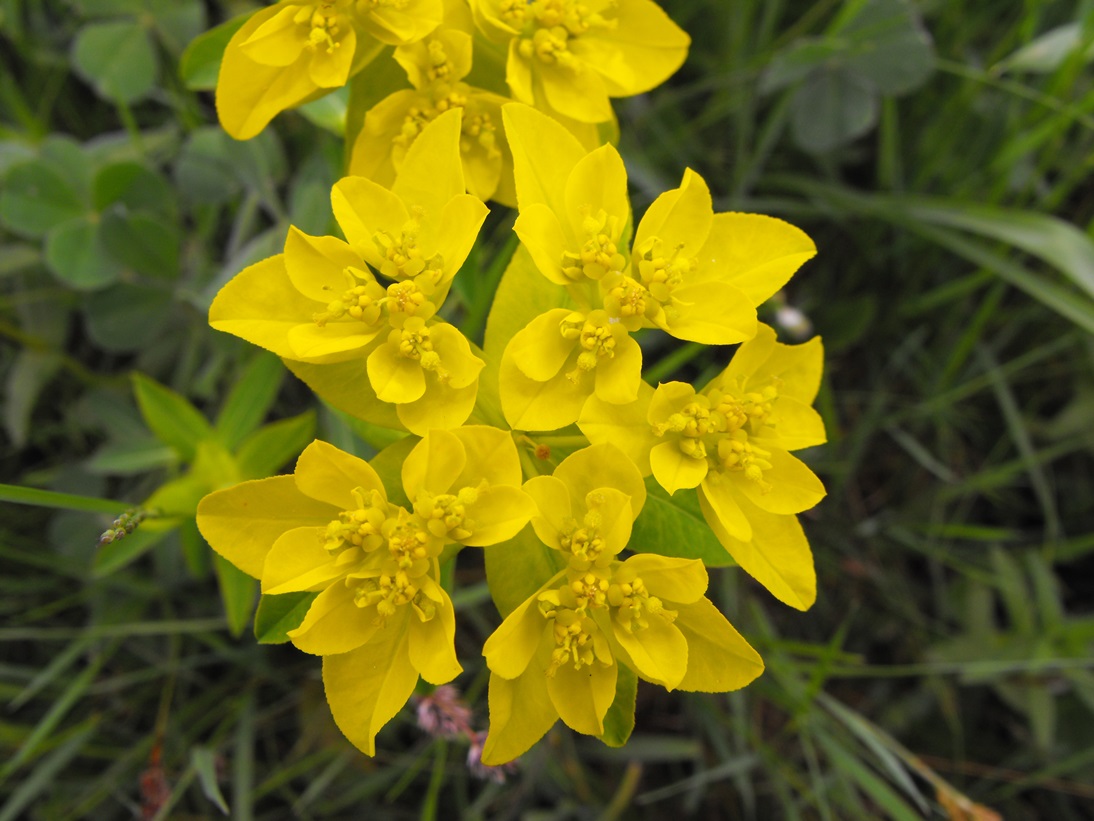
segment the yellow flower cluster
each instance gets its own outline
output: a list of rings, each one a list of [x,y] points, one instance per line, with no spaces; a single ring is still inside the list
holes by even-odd
[[[344,239],[289,230],[282,253],[248,267],[221,289],[209,311],[211,325],[274,352],[324,400],[360,419],[406,433],[380,457],[387,472],[401,461],[400,484],[360,459],[317,440],[302,453],[293,475],[252,481],[208,495],[198,508],[198,526],[213,549],[261,582],[263,596],[308,595],[311,601],[288,636],[300,650],[322,656],[324,686],[337,724],[357,747],[373,755],[377,732],[404,706],[420,679],[437,686],[458,676],[450,566],[462,547],[488,547],[488,582],[505,619],[482,648],[490,673],[490,728],[481,761],[496,766],[528,750],[556,721],[614,744],[625,740],[610,712],[633,724],[634,677],[671,689],[722,693],[745,686],[764,670],[760,657],[706,598],[707,570],[678,546],[642,545],[638,555],[623,555],[647,499],[647,475],[668,494],[696,491],[702,514],[730,557],[782,601],[805,610],[817,594],[812,555],[796,516],[824,497],[821,481],[790,452],[825,442],[824,423],[811,407],[823,369],[820,341],[784,346],[755,312],[816,250],[804,232],[770,216],[715,212],[707,182],[690,170],[633,225],[624,161],[604,136],[613,128],[610,98],[643,92],[671,76],[687,54],[688,38],[651,0],[286,0],[252,15],[227,45],[216,95],[221,123],[236,138],[254,136],[278,113],[341,86],[390,48],[408,83],[364,113],[345,176],[332,188],[331,207]],[[459,314],[447,298],[487,216],[486,199],[518,207],[515,228],[529,266],[512,265],[504,283],[519,304],[520,322],[505,315],[512,301],[496,299],[488,328],[509,329],[481,350],[447,319]],[[701,389],[676,381],[653,387],[644,382],[641,336],[653,332],[708,345],[740,345],[726,369]],[[532,439],[567,427],[555,452]]]

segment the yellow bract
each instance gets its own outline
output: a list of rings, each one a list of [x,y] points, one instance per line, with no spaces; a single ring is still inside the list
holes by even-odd
[[[277,113],[338,88],[376,56],[383,44],[400,45],[421,40],[442,22],[443,0],[322,0],[318,2],[284,1],[254,13],[232,37],[224,53],[217,84],[216,103],[221,125],[236,139],[248,139],[258,134]]]
[[[714,214],[709,188],[699,175],[686,171],[681,187],[659,196],[639,223],[632,251],[626,248],[626,234],[631,218],[624,165],[616,150],[608,145],[589,152],[560,125],[536,110],[513,103],[502,112],[513,155],[519,214],[515,229],[543,276],[565,289],[581,311],[545,313],[512,338],[501,362],[500,394],[507,421],[515,427],[533,430],[557,429],[573,422],[590,396],[614,405],[633,401],[640,386],[641,351],[626,333],[654,326],[678,338],[708,344],[734,344],[753,338],[757,331],[756,306],[773,294],[816,249],[811,240],[794,226],[763,215]]]
[[[354,143],[349,168],[349,174],[366,177],[386,186],[390,185],[403,164],[408,150],[427,124],[446,111],[460,107],[464,111],[460,143],[460,154],[468,191],[483,201],[493,199],[515,206],[515,195],[512,189],[512,159],[501,126],[501,107],[509,101],[500,95],[467,85],[463,80],[471,68],[472,40],[470,34],[452,29],[438,31],[423,41],[396,49],[395,58],[406,71],[414,88],[398,91],[385,98],[366,113],[364,124]]]
[[[400,422],[414,432],[458,426],[468,418],[475,403],[479,370],[484,366],[460,332],[434,317],[474,242],[488,209],[478,198],[465,193],[459,154],[461,112],[454,110],[434,120],[415,143],[390,190],[368,179],[347,177],[336,184],[331,195],[335,214],[349,242],[332,237],[313,237],[291,227],[283,253],[245,269],[219,292],[210,309],[211,326],[241,337],[298,364],[294,370],[319,393],[359,415],[368,415],[368,403],[394,404]],[[348,403],[333,395],[314,367],[366,361],[365,380]]]
[[[506,78],[514,99],[583,122],[593,123],[607,121],[612,115],[609,98],[627,96],[647,91],[667,79],[684,62],[691,39],[652,0],[470,0],[476,21],[490,40],[509,45]]]
[[[804,610],[812,604],[816,591],[812,559],[806,540],[794,515],[814,506],[826,495],[822,484],[805,464],[787,452],[825,442],[824,424],[810,405],[819,385],[823,355],[819,339],[796,347],[777,343],[773,329],[763,325],[755,338],[741,346],[727,368],[698,393],[687,383],[671,382],[643,392],[636,402],[623,406],[590,399],[577,422],[590,441],[615,443],[670,493],[687,488],[698,488],[700,505],[710,526],[736,561],[782,601]]]
[[[520,488],[519,460],[511,435],[496,429],[478,426],[431,433],[408,454],[403,472],[404,489],[414,503],[411,511],[390,503],[380,478],[369,464],[324,442],[314,442],[301,454],[294,475],[248,482],[206,496],[198,506],[197,524],[212,548],[248,574],[261,579],[263,593],[273,595],[306,591],[318,593],[300,626],[288,633],[294,644],[306,652],[324,656],[324,683],[335,720],[351,741],[369,755],[374,754],[374,735],[407,701],[420,675],[434,685],[452,680],[461,670],[454,651],[454,614],[450,598],[439,582],[439,556],[445,544],[490,545],[513,537],[535,512],[535,504]]]
[[[532,479],[524,485],[540,509],[532,523],[541,541],[563,554],[567,567],[509,615],[483,648],[491,673],[489,697],[491,726],[482,761],[499,765],[523,753],[560,718],[578,733],[603,735],[605,717],[615,698],[619,663],[631,668],[642,678],[670,689],[722,692],[745,686],[764,670],[760,657],[704,597],[708,578],[701,561],[639,555],[621,561],[617,558],[629,539],[632,523],[645,501],[645,489],[639,472],[622,452],[610,445],[594,445],[569,456],[552,475]]]

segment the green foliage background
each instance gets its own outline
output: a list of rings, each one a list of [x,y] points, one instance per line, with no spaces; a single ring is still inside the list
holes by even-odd
[[[717,208],[781,215],[808,231],[821,249],[784,295],[826,341],[828,371],[819,401],[832,441],[807,455],[831,493],[805,520],[819,569],[819,603],[805,615],[788,611],[732,567],[712,573],[712,596],[762,653],[769,669],[753,687],[726,697],[668,693],[640,685],[636,734],[618,751],[556,729],[502,785],[470,777],[461,743],[432,741],[416,729],[410,708],[380,735],[379,756],[369,761],[343,740],[328,716],[316,659],[250,636],[253,583],[211,556],[185,513],[209,488],[284,469],[313,435],[368,457],[390,440],[323,407],[272,358],[207,327],[205,313],[215,291],[244,266],[280,250],[289,221],[314,234],[330,228],[329,187],[340,174],[343,95],[282,116],[256,140],[237,144],[218,129],[207,92],[216,37],[181,57],[195,36],[251,7],[231,0],[0,0],[0,370],[2,401],[0,572],[0,819],[153,818],[577,818],[989,818],[987,805],[1009,818],[1088,819],[1094,795],[1094,433],[1094,242],[1094,81],[1094,3],[783,0],[665,0],[664,7],[695,39],[688,63],[666,87],[616,105],[637,212],[692,166],[712,184]],[[477,650],[499,620],[470,550],[458,567],[462,687],[484,727],[486,672]],[[492,293],[512,246],[509,214],[497,207],[458,286],[450,318],[481,337]],[[651,379],[706,378],[730,352],[676,344],[646,349]],[[95,543],[117,514],[153,496],[166,516],[101,549]],[[259,613],[259,633],[274,640],[283,612]]]

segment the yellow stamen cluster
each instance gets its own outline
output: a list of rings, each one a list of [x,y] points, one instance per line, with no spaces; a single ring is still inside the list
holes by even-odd
[[[382,574],[375,578],[366,579],[358,583],[354,592],[354,604],[361,608],[375,606],[377,611],[376,622],[381,625],[385,624],[387,619],[394,615],[399,607],[408,604],[414,603],[421,618],[420,602],[428,601],[404,570],[392,574]],[[434,614],[430,611],[429,618]]]
[[[423,491],[414,502],[415,513],[422,518],[428,531],[435,537],[461,541],[471,536],[474,529],[474,521],[467,516],[467,510],[478,498],[479,492],[476,488],[464,487],[455,494],[444,494],[435,496]]]
[[[356,488],[351,492],[358,507],[339,513],[339,517],[329,523],[323,536],[323,547],[335,557],[349,548],[359,548],[365,552],[371,552],[383,544],[382,528],[387,516],[387,504],[375,489],[368,496],[362,488]]]
[[[754,434],[763,426],[771,423],[773,405],[779,396],[777,380],[761,388],[745,392],[742,388],[740,379],[736,379],[717,390],[711,391],[712,400],[716,402],[717,409],[727,420],[727,430],[733,430],[747,427],[749,431]]]
[[[763,471],[771,469],[772,465],[770,461],[771,453],[749,442],[748,434],[742,430],[737,430],[719,440],[717,449],[718,459],[723,469],[743,471],[745,476],[758,484],[763,492],[769,492],[773,486],[763,478]]]
[[[394,283],[388,287],[385,303],[388,310],[390,320],[393,326],[400,327],[411,317],[420,316],[424,319],[432,315],[434,307],[420,287],[413,280]]]
[[[522,38],[518,46],[520,54],[526,58],[534,57],[546,63],[569,67],[573,66],[578,62],[569,49],[569,41],[586,33],[592,27],[614,27],[615,21],[609,21],[580,0],[503,0],[501,7],[501,17],[510,25],[522,31]]]
[[[582,229],[585,239],[578,253],[564,252],[562,256],[562,270],[565,275],[575,281],[584,276],[598,281],[608,274],[621,272],[626,267],[626,259],[619,251],[612,237],[620,234],[619,220],[614,216],[609,216],[602,208],[595,217],[590,213],[590,209],[586,205]]]
[[[329,321],[346,318],[362,322],[368,325],[373,325],[379,320],[381,312],[380,300],[384,291],[368,273],[352,268],[345,268],[345,272],[356,280],[364,282],[348,289],[338,298],[328,303],[326,311],[314,313],[312,318],[319,327],[325,326]]]
[[[611,279],[610,286],[605,294],[604,305],[610,316],[625,318],[647,316],[655,306],[647,289],[632,277],[625,275],[620,275]]]
[[[649,616],[659,616],[670,622],[675,620],[678,612],[665,609],[660,599],[650,595],[641,578],[636,577],[628,581],[614,580],[607,590],[607,599],[615,611],[615,620],[628,632],[632,633],[649,628]]]
[[[345,22],[343,13],[335,9],[333,3],[326,2],[308,6],[302,6],[293,19],[293,23],[308,27],[307,47],[312,50],[323,50],[331,54],[342,45],[337,39],[342,26]]]
[[[389,279],[402,280],[418,277],[428,269],[432,272],[431,280],[438,281],[443,271],[443,261],[438,257],[426,260],[418,246],[418,239],[421,229],[421,222],[424,212],[419,206],[412,209],[410,219],[401,227],[400,236],[397,240],[386,232],[378,232],[371,238],[383,258],[380,272]]]
[[[666,253],[663,241],[657,237],[649,237],[637,250],[638,270],[645,286],[651,295],[660,302],[665,303],[670,300],[672,290],[683,282],[685,276],[697,270],[698,264],[696,259],[685,254],[683,245],[676,246]]]

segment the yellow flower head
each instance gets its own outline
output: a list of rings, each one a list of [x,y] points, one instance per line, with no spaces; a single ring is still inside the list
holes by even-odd
[[[494,93],[470,86],[462,81],[471,69],[472,41],[470,34],[453,29],[442,29],[422,41],[396,49],[395,58],[406,71],[414,88],[395,92],[370,109],[353,146],[349,169],[350,174],[368,178],[389,187],[402,166],[409,148],[428,124],[441,114],[454,108],[463,108],[460,153],[468,191],[482,200],[496,199],[506,204],[515,205],[515,196],[512,190],[512,158],[501,127],[501,107],[509,100]]]
[[[377,55],[381,43],[399,45],[420,40],[442,22],[443,0],[320,0],[316,2],[283,1],[253,14],[227,43],[217,83],[216,104],[222,127],[236,139],[248,139],[258,134],[276,114],[339,87]]]
[[[329,392],[312,367],[367,360],[362,404],[381,402],[395,405],[400,423],[419,434],[435,427],[456,427],[465,421],[473,408],[482,361],[472,353],[469,343],[455,328],[433,318],[474,242],[488,209],[478,198],[465,193],[459,158],[460,111],[452,111],[434,120],[415,143],[390,190],[364,178],[343,178],[332,190],[333,209],[350,243],[331,237],[313,237],[291,227],[283,253],[245,269],[219,292],[210,309],[210,325],[266,348],[295,363],[301,377],[324,396]]]
[[[637,401],[623,407],[590,399],[577,422],[591,442],[610,442],[625,450],[645,474],[650,472],[669,494],[685,488],[698,488],[699,502],[708,523],[735,560],[784,602],[806,610],[815,598],[815,576],[808,545],[794,515],[815,506],[826,494],[822,483],[805,464],[788,452],[825,442],[823,421],[810,406],[819,385],[823,355],[819,339],[796,347],[777,343],[774,331],[762,324],[756,338],[742,345],[727,368],[699,392],[686,383],[672,382],[645,389]]]
[[[568,566],[508,616],[483,647],[491,673],[489,698],[491,725],[483,756],[484,763],[501,764],[525,752],[560,718],[575,731],[598,736],[604,734],[604,718],[615,697],[619,663],[629,667],[641,677],[670,689],[722,692],[743,687],[763,671],[762,660],[705,597],[707,574],[701,562],[644,554],[621,561],[616,557],[629,540],[632,523],[646,500],[640,473],[621,451],[609,445],[593,445],[564,460],[552,476],[532,479],[524,486],[540,508],[532,523],[541,541],[564,554]]]
[[[514,98],[586,123],[606,122],[612,115],[609,98],[633,95],[655,87],[672,75],[685,59],[691,39],[651,0],[470,0],[475,19],[488,38],[509,46],[506,78]]]
[[[533,515],[536,506],[519,488],[520,474],[516,448],[507,432],[472,426],[455,432],[432,432],[411,451],[404,468],[404,488],[415,501],[413,511],[390,503],[380,478],[369,464],[324,442],[314,442],[301,455],[293,475],[248,482],[206,496],[198,506],[197,523],[211,547],[242,570],[260,579],[265,595],[307,591],[318,592],[300,626],[288,633],[295,645],[306,652],[324,656],[324,683],[335,720],[353,743],[371,756],[377,731],[406,703],[420,675],[434,685],[448,682],[462,671],[454,651],[455,620],[451,600],[439,583],[438,555],[447,543],[488,545],[513,537]]]

